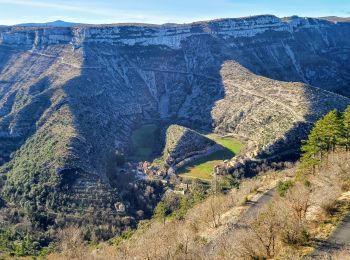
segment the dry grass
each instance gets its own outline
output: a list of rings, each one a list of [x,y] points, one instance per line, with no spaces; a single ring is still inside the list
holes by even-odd
[[[328,164],[323,167],[314,175],[305,177],[307,181],[299,179],[286,193],[284,198],[276,194],[274,199],[254,217],[243,223],[238,221],[248,207],[246,202],[248,198],[255,202],[263,192],[276,186],[278,181],[294,175],[295,168],[281,172],[271,172],[257,178],[243,181],[239,189],[233,189],[227,194],[220,194],[210,197],[187,212],[183,220],[169,219],[164,224],[157,220],[152,220],[139,227],[131,238],[120,243],[117,247],[106,244],[102,244],[93,249],[83,246],[86,253],[85,259],[225,259],[248,259],[252,257],[268,257],[276,259],[300,259],[313,250],[313,238],[327,237],[334,228],[348,211],[349,205],[346,195],[339,199],[344,192],[342,184],[350,179],[350,168],[345,158],[346,154],[338,153],[337,156],[329,157]],[[348,259],[348,250],[344,249],[333,253],[332,258],[324,259]],[[273,241],[273,248],[267,246]]]
[[[271,188],[271,183],[276,183],[280,179],[291,173],[287,172],[273,173],[267,174],[258,178],[243,181],[239,189],[233,189],[227,194],[218,194],[207,199],[193,208],[189,210],[183,220],[169,219],[164,224],[158,220],[152,220],[140,226],[131,238],[122,242],[117,247],[106,244],[101,244],[98,248],[92,249],[84,247],[87,254],[84,259],[193,259],[203,259],[207,257],[207,247],[211,245],[216,244],[223,246],[223,242],[231,228],[238,221],[239,217],[249,206],[243,204],[245,202],[244,198],[248,197],[252,194],[256,195]]]

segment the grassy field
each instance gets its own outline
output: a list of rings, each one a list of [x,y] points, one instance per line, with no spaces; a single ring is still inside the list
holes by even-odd
[[[212,177],[212,172],[214,167],[219,164],[225,160],[230,159],[240,152],[242,145],[238,140],[231,137],[221,137],[215,134],[211,134],[207,136],[207,137],[213,140],[225,148],[207,156],[202,157],[189,164],[182,168],[178,170],[179,174],[184,177],[194,178],[198,178],[204,180],[210,180]],[[130,159],[136,161],[151,161],[154,150],[158,127],[154,124],[146,124],[132,132],[132,147],[133,153]]]
[[[240,152],[243,146],[238,140],[231,137],[221,137],[214,134],[206,136],[208,137],[224,147],[224,149],[216,152],[207,156],[200,158],[180,169],[179,168],[179,172],[180,176],[192,178],[197,178],[205,180],[210,180],[212,177],[213,168],[225,160],[230,159]]]
[[[143,125],[132,133],[132,142],[133,154],[131,158],[132,160],[141,161],[151,160],[152,155],[154,151],[155,143],[155,139],[157,130],[157,125],[153,124],[147,124]]]

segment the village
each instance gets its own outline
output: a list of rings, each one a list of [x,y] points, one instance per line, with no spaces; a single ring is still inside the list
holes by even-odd
[[[163,166],[156,163],[151,163],[147,161],[136,163],[129,163],[127,167],[131,167],[133,172],[138,180],[154,181],[161,182],[164,187],[166,192],[171,192],[184,195],[190,190],[192,183],[195,180],[205,186],[210,187],[217,179],[217,178],[229,175],[228,172],[229,161],[225,160],[222,164],[216,165],[212,170],[211,179],[205,180],[198,178],[192,178],[182,174],[178,174],[176,166],[171,166],[167,169]]]

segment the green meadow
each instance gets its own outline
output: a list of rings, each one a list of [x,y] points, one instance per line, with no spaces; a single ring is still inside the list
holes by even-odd
[[[207,136],[207,137],[213,140],[217,143],[224,147],[223,149],[204,157],[199,158],[191,163],[183,167],[178,170],[181,177],[198,178],[204,180],[210,180],[212,177],[212,173],[215,166],[221,163],[225,160],[230,159],[236,155],[240,152],[243,146],[241,142],[236,139],[232,137],[221,137],[215,134],[211,134]]]

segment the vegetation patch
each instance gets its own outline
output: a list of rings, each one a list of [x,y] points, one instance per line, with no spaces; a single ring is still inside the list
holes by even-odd
[[[333,207],[329,209],[329,214],[323,221],[315,231],[315,236],[319,237],[317,238],[325,239],[331,235],[331,234],[334,230],[341,222],[346,216],[349,212],[350,208],[350,201],[347,200],[343,201],[338,201],[331,206]]]
[[[111,245],[117,246],[124,241],[130,239],[135,232],[135,230],[128,230],[124,232],[119,236],[115,237],[107,242],[110,244]]]
[[[211,134],[206,137],[208,137],[223,147],[223,149],[215,152],[209,155],[199,158],[196,160],[180,169],[179,170],[180,175],[184,177],[197,178],[205,180],[210,180],[212,177],[212,173],[215,166],[221,163],[225,160],[230,159],[240,152],[243,146],[241,142],[236,139],[232,137],[220,137],[219,135]]]
[[[156,124],[146,124],[144,125],[132,132],[132,149],[133,153],[131,159],[137,161],[150,161],[153,153],[154,153],[155,141],[155,139],[158,128]]]
[[[293,186],[293,182],[290,180],[284,182],[283,181],[279,181],[277,187],[277,193],[280,195],[278,196],[284,197],[286,193],[289,189],[289,188]]]
[[[37,256],[45,254],[45,252],[49,250],[49,245],[52,241],[52,237],[39,232],[34,233],[22,230],[17,230],[14,228],[8,227],[4,225],[0,225],[0,259],[9,257],[11,258],[29,256]]]

